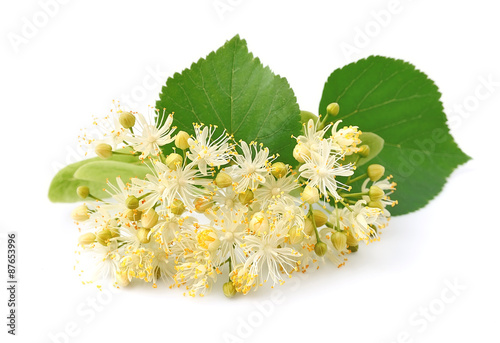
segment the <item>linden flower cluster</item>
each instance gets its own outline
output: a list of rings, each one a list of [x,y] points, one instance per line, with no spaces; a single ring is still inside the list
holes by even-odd
[[[256,142],[235,141],[227,132],[220,133],[215,125],[194,124],[192,135],[172,127],[173,114],[169,114],[161,127],[139,113],[125,112],[119,108],[106,118],[110,124],[100,140],[83,138],[101,158],[108,158],[115,154],[135,154],[150,171],[143,179],[135,178],[123,180],[119,177],[107,181],[107,200],[97,199],[85,185],[77,188],[80,198],[93,200],[77,207],[71,214],[81,232],[78,254],[88,256],[93,265],[88,283],[105,278],[111,279],[118,288],[139,279],[156,287],[161,279],[171,286],[184,287],[188,296],[205,295],[219,279],[223,280],[223,292],[228,297],[258,289],[266,283],[282,284],[296,272],[305,272],[326,258],[339,267],[345,264],[348,254],[357,251],[359,242],[371,242],[379,239],[379,230],[387,225],[390,218],[389,207],[397,203],[389,198],[396,188],[390,177],[384,178],[385,168],[375,163],[369,166],[366,173],[353,178],[357,160],[369,155],[369,147],[361,144],[358,127],[340,127],[340,121],[326,126],[317,119],[310,119],[305,125],[293,153],[299,166],[292,166],[279,161],[279,155],[271,155],[267,148]],[[352,183],[364,180],[358,192],[350,192]],[[332,104],[327,108],[330,115],[338,114],[338,104]],[[166,145],[173,142],[175,147],[165,156]]]

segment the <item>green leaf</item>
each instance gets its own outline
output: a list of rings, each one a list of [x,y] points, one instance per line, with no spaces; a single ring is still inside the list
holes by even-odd
[[[102,160],[100,161],[95,161],[87,163],[79,167],[74,173],[74,177],[81,180],[96,182],[101,182],[109,178],[111,181],[119,175],[123,180],[126,181],[134,177],[144,177],[150,170],[144,165],[135,165],[133,164],[115,161],[108,161]]]
[[[343,124],[359,126],[361,130],[375,133],[385,140],[384,150],[370,162],[384,165],[388,174],[392,174],[399,187],[392,198],[399,200],[399,204],[390,211],[396,216],[414,211],[424,206],[442,190],[447,178],[456,167],[471,159],[462,152],[450,135],[437,86],[423,73],[407,62],[379,56],[372,56],[334,71],[326,82],[320,104],[320,113],[325,113],[328,103],[337,102],[340,106],[340,112],[338,116],[329,120],[343,119]]]
[[[76,188],[79,186],[88,186],[92,194],[99,198],[106,198],[110,196],[103,189],[106,185],[106,179],[114,180],[117,176],[121,176],[124,181],[128,181],[132,177],[143,177],[150,170],[142,164],[137,157],[130,155],[114,155],[110,159],[104,160],[98,157],[71,164],[62,169],[54,176],[49,189],[49,199],[53,202],[74,202],[82,200],[76,195]],[[131,149],[123,149],[119,152],[126,152]]]
[[[358,155],[354,154],[345,157],[344,163],[346,164],[352,162],[356,162],[357,167],[361,166],[365,164],[377,156],[382,150],[384,146],[384,141],[381,137],[376,134],[369,132],[363,132],[359,137],[361,141],[361,145],[369,145],[370,149],[368,156],[364,157],[359,157],[358,161]]]
[[[255,141],[262,143],[269,148],[271,153],[279,153],[282,161],[289,163],[294,162],[292,155],[295,142],[290,135],[300,133],[300,112],[295,96],[286,79],[274,74],[249,52],[245,41],[236,36],[222,47],[195,63],[189,68],[167,80],[156,106],[160,111],[158,126],[167,119],[162,114],[164,108],[166,114],[174,112],[174,125],[189,133],[193,132],[192,123],[213,124],[225,129],[229,134],[233,134],[236,140]]]

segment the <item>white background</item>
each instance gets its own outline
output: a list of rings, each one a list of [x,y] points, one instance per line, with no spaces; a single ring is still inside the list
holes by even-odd
[[[214,6],[218,1],[80,1],[74,0],[43,10],[48,0],[2,1],[0,8],[1,38],[1,135],[1,220],[0,281],[0,337],[6,337],[7,313],[5,231],[18,231],[18,337],[8,337],[8,342],[61,342],[173,340],[223,342],[226,332],[247,342],[302,342],[306,341],[367,342],[499,342],[500,298],[497,204],[498,191],[498,151],[500,59],[498,10],[492,1],[400,1],[395,10],[390,0],[364,1],[289,1],[221,0],[230,8],[220,16]],[[221,45],[237,33],[247,40],[250,50],[277,73],[287,77],[303,109],[316,111],[326,77],[336,68],[375,53],[409,61],[428,74],[439,86],[457,144],[474,159],[454,172],[442,193],[421,211],[393,219],[378,243],[360,249],[341,270],[327,265],[296,283],[227,300],[217,286],[208,297],[191,299],[167,288],[134,287],[109,294],[81,284],[73,269],[77,232],[68,215],[74,205],[52,204],[46,199],[49,183],[59,167],[79,159],[77,137],[81,128],[91,126],[91,115],[103,116],[110,110],[113,98],[131,104],[139,111],[154,103],[165,79]],[[352,56],[341,51],[348,44],[358,49]],[[489,78],[494,84],[488,92],[481,82]],[[430,308],[431,317],[425,320],[420,311]],[[459,283],[456,295],[449,288],[449,283]],[[272,293],[280,298],[270,306]],[[459,113],[456,106],[466,106],[467,111]],[[94,299],[99,305],[94,309],[89,305]],[[243,323],[254,325],[245,331]]]

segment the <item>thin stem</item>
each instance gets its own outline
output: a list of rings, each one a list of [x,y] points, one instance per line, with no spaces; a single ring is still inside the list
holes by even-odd
[[[309,212],[309,214],[311,218],[312,223],[315,233],[317,241],[317,243],[318,243],[322,242],[320,238],[319,233],[317,229],[314,217],[314,214],[312,210],[312,205],[310,205]]]
[[[351,180],[348,177],[347,184],[350,184],[362,179],[366,178],[368,176],[367,173],[365,173]]]
[[[97,201],[104,202],[106,202],[101,199],[96,197],[91,194],[88,194],[88,198],[89,197]]]
[[[343,193],[339,194],[340,196],[344,198],[349,197],[359,197],[364,195],[368,195],[368,192],[361,192],[357,193]]]

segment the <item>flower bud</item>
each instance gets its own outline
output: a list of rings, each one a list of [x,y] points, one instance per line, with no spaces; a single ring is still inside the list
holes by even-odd
[[[118,228],[117,227],[113,227],[109,229],[111,233],[113,239],[114,238],[118,237],[120,236],[120,232]]]
[[[369,177],[371,181],[375,182],[379,180],[384,174],[385,173],[385,169],[382,165],[378,164],[373,164],[369,166],[368,165],[367,171],[368,177]]]
[[[125,204],[128,209],[137,209],[139,206],[139,202],[138,198],[133,195],[129,195],[125,201]]]
[[[213,201],[212,203],[209,199],[202,197],[198,197],[194,202],[195,211],[199,213],[203,213],[207,210],[213,206]]]
[[[297,144],[294,149],[293,152],[293,157],[300,163],[305,163],[304,156],[310,156],[310,151],[302,144]]]
[[[325,225],[328,220],[328,216],[323,212],[319,210],[315,210],[311,211],[313,212],[314,221],[316,225],[316,227],[320,227],[324,225]]]
[[[210,228],[209,228],[202,231],[197,235],[197,239],[198,243],[202,248],[207,250],[210,252],[214,252],[218,248],[220,244],[220,240],[218,238],[217,234],[214,229]]]
[[[174,199],[172,202],[171,206],[170,204],[170,210],[173,214],[177,215],[181,215],[185,211],[185,207],[184,203],[180,200],[179,199]]]
[[[142,215],[142,211],[134,209],[134,210],[131,209],[127,211],[126,214],[127,219],[131,221],[138,221],[141,219]]]
[[[249,223],[249,228],[253,233],[258,234],[258,235],[267,233],[269,229],[269,223],[267,218],[264,213],[260,212],[254,213]]]
[[[112,235],[109,229],[104,229],[100,231],[99,231],[97,235],[97,242],[104,246],[107,246],[109,242],[109,241],[112,237]]]
[[[277,163],[272,164],[271,169],[272,175],[277,178],[281,178],[281,177],[285,176],[288,170],[287,166],[284,163],[280,162],[275,162]]]
[[[137,236],[141,244],[146,244],[150,242],[150,234],[151,230],[148,228],[139,228],[137,231]]]
[[[82,199],[86,199],[90,192],[89,191],[89,187],[85,186],[79,186],[76,191],[78,196]]]
[[[377,208],[381,210],[384,210],[384,206],[380,200],[376,200],[378,201],[370,201],[367,205],[368,207]]]
[[[172,153],[167,156],[165,163],[168,167],[168,168],[172,170],[176,169],[181,165],[182,165],[183,160],[182,156],[176,153]]]
[[[119,286],[124,287],[128,286],[130,283],[129,276],[128,278],[128,273],[125,271],[117,271],[116,274],[116,282]]]
[[[244,192],[239,194],[238,198],[241,204],[245,205],[250,203],[254,198],[254,193],[249,189],[248,189]]]
[[[323,242],[319,242],[315,244],[314,250],[316,254],[316,255],[320,256],[320,257],[325,255],[328,249],[327,245]]]
[[[232,185],[232,179],[230,175],[224,172],[219,172],[219,173],[215,179],[215,184],[220,188],[225,188],[231,185]]]
[[[304,235],[303,231],[297,226],[296,225],[291,228],[290,229],[288,233],[288,239],[291,245],[292,244],[297,244],[303,241]]]
[[[78,239],[78,244],[82,245],[83,246],[91,244],[95,242],[96,240],[96,235],[93,233],[84,233],[86,234],[82,234]]]
[[[158,213],[152,208],[151,208],[144,213],[143,214],[141,220],[142,225],[144,228],[149,229],[153,227],[157,224],[158,220]]]
[[[381,200],[384,196],[385,194],[383,190],[377,186],[371,186],[369,190],[369,196],[371,201],[376,201]]]
[[[348,248],[351,252],[352,253],[353,253],[357,251],[358,251],[359,245],[355,245],[357,246],[349,246]]]
[[[180,149],[183,150],[185,150],[189,148],[189,145],[188,140],[190,137],[188,133],[184,131],[179,131],[176,136],[175,141],[175,146]]]
[[[224,283],[223,288],[223,292],[226,297],[231,298],[236,294],[236,289],[232,281],[227,281],[229,282]]]
[[[339,112],[339,104],[334,102],[329,104],[326,109],[327,110],[327,114],[331,116],[337,116]]]
[[[370,147],[367,145],[361,145],[357,153],[362,157],[368,157],[370,153]]]
[[[343,251],[347,246],[347,235],[341,232],[336,231],[332,234],[331,239],[331,241],[334,247],[337,251]]]
[[[119,117],[119,121],[122,126],[126,129],[132,128],[135,124],[136,118],[131,112],[122,112]]]
[[[90,216],[89,215],[88,209],[86,205],[81,205],[77,207],[71,212],[71,218],[76,221],[78,222],[82,222],[88,220]]]
[[[305,221],[304,228],[304,233],[309,236],[312,236],[314,232],[314,228],[312,220],[309,218],[308,217]]]
[[[359,243],[357,239],[356,239],[352,233],[353,232],[349,232],[347,236],[347,244],[350,251],[353,252],[357,251],[357,250]],[[356,250],[353,250],[354,249]]]
[[[109,144],[103,143],[99,143],[95,148],[95,152],[100,158],[105,159],[106,159],[112,156],[112,148]]]
[[[319,201],[319,192],[317,188],[316,187],[306,186],[304,189],[303,193],[301,195],[303,201],[309,203],[309,204],[313,204]]]

